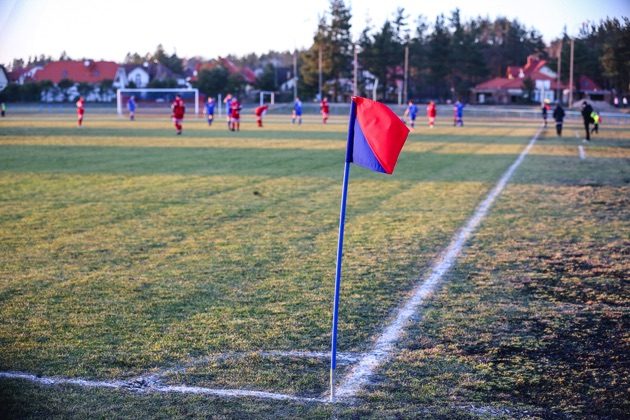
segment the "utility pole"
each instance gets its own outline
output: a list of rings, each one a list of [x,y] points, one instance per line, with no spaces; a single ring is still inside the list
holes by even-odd
[[[561,65],[562,57],[563,39],[560,43],[560,47],[558,51],[557,77],[557,102],[561,104],[562,102],[562,98],[561,77]]]
[[[574,60],[574,40],[572,37],[571,41],[570,56],[570,61],[569,90],[569,100],[568,107],[571,108],[573,103],[573,82]]]
[[[322,91],[322,86],[323,82],[322,75],[322,48],[320,44],[319,49],[318,63],[319,75],[318,83],[319,89],[319,101],[323,100]]]
[[[358,50],[356,44],[354,47],[354,70],[353,91],[353,96],[357,96],[358,94]]]
[[[297,48],[294,52],[293,63],[294,83],[294,102],[296,101],[298,96],[297,93],[298,76],[297,71]]]
[[[404,103],[406,104],[408,101],[408,78],[409,56],[409,48],[408,43],[405,47],[404,62],[404,82],[403,86],[404,96]]]

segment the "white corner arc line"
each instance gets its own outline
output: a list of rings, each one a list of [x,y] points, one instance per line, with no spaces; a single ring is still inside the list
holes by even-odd
[[[141,392],[176,393],[204,395],[209,395],[221,397],[245,397],[286,401],[327,403],[327,400],[320,398],[301,397],[292,395],[259,391],[239,389],[220,389],[182,385],[165,385],[150,383],[143,388],[136,391]],[[121,380],[105,381],[90,380],[74,378],[52,377],[42,377],[31,374],[19,372],[0,372],[0,378],[25,380],[42,385],[74,385],[87,388],[108,388],[118,390],[132,390],[130,383]]]
[[[385,329],[377,339],[371,351],[366,354],[349,372],[336,389],[336,397],[340,399],[351,398],[367,383],[374,371],[388,359],[402,335],[404,328],[426,298],[436,291],[443,276],[453,266],[463,247],[474,231],[485,217],[490,207],[503,190],[515,171],[520,165],[535,143],[543,128],[540,128],[517,158],[501,177],[495,186],[478,206],[473,214],[461,230],[457,232],[446,249],[440,255],[430,270],[429,274],[413,289],[411,296],[397,312],[393,320]]]

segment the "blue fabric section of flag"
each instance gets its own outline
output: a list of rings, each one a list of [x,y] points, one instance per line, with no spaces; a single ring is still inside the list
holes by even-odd
[[[370,147],[360,126],[358,119],[356,119],[354,126],[352,162],[358,165],[371,170],[383,173],[388,173],[381,165]]]
[[[371,170],[386,173],[385,169],[381,166],[371,149],[356,117],[356,111],[357,105],[352,101],[348,134],[348,141],[346,155],[346,162],[351,162]]]

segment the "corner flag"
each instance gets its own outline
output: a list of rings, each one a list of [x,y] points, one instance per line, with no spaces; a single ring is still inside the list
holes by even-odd
[[[334,400],[334,389],[336,362],[337,332],[339,299],[343,250],[343,242],[350,163],[354,163],[370,170],[388,174],[393,173],[399,155],[409,134],[409,130],[399,117],[394,114],[386,105],[361,97],[353,97],[351,107],[346,155],[344,170],[341,204],[337,255],[331,341],[330,400]]]
[[[360,97],[353,97],[350,118],[346,162],[351,162],[377,172],[392,174],[400,153],[409,133],[409,129],[391,109],[384,104]]]

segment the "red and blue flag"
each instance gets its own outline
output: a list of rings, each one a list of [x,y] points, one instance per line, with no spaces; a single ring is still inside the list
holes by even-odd
[[[346,156],[346,162],[351,162],[371,170],[388,174],[393,173],[399,155],[409,134],[409,130],[402,120],[388,107],[384,104],[361,97],[353,97],[350,117],[347,149]]]

